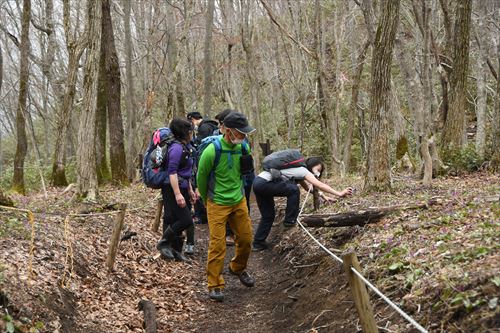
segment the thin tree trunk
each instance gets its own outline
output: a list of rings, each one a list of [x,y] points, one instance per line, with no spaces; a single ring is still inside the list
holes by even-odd
[[[135,176],[136,163],[134,163],[138,151],[136,143],[137,123],[134,84],[132,69],[132,44],[130,24],[131,18],[131,1],[124,1],[124,15],[125,51],[125,59],[127,91],[126,97],[127,119],[127,133],[126,137],[127,143],[127,157],[128,175],[131,180]]]
[[[96,168],[98,184],[100,185],[110,180],[111,176],[107,161],[107,121],[108,117],[107,115],[108,93],[105,62],[105,47],[102,47],[100,52],[98,81],[95,124],[96,134],[95,152],[96,158]],[[101,46],[105,46],[104,42]]]
[[[285,88],[285,78],[281,56],[279,50],[279,41],[277,32],[274,28],[274,26],[270,26],[273,32],[274,40],[275,44],[274,57],[276,68],[277,77],[278,85],[280,91],[279,94],[281,98],[281,105],[283,112],[285,120],[285,124],[287,129],[287,141],[290,142],[294,128],[294,124],[290,122],[291,118]]]
[[[477,20],[476,36],[476,40],[478,44],[478,51],[479,55],[477,61],[477,97],[476,112],[477,122],[476,143],[475,141],[476,151],[482,161],[485,157],[486,135],[487,98],[486,81],[488,70],[487,60],[488,56],[487,51],[487,43],[485,40],[485,35],[486,31],[484,27],[484,21],[486,21],[482,18],[487,16],[487,10],[484,2],[480,2],[478,9],[482,17]]]
[[[257,142],[264,142],[264,132],[260,117],[259,106],[259,89],[257,79],[257,66],[254,53],[253,46],[251,26],[249,23],[250,17],[250,8],[251,4],[250,1],[246,1],[243,11],[243,15],[242,21],[244,22],[241,34],[242,34],[242,43],[246,58],[246,72],[248,77],[250,94],[252,115],[252,119],[256,122],[255,127],[259,129],[257,132]],[[255,153],[254,155],[256,167],[260,167],[260,153]]]
[[[62,103],[58,112],[56,123],[56,136],[54,148],[54,154],[51,180],[52,186],[68,186],[65,172],[66,160],[66,155],[69,139],[68,132],[72,115],[74,98],[76,93],[76,84],[78,76],[78,70],[80,59],[87,44],[87,42],[84,35],[79,40],[75,40],[72,35],[70,25],[70,5],[69,0],[63,0],[63,23],[66,41],[66,46],[68,53],[68,63],[66,71],[66,84],[64,90]]]
[[[204,112],[205,116],[210,117],[211,111],[212,89],[212,58],[211,60],[212,52],[211,50],[212,46],[212,32],[214,17],[215,4],[215,0],[208,0],[208,6],[206,16],[206,26],[204,48]]]
[[[83,105],[78,132],[77,164],[78,180],[78,197],[93,201],[97,200],[98,194],[98,186],[97,182],[95,149],[96,137],[96,130],[95,126],[96,120],[97,90],[99,71],[99,64],[101,40],[101,28],[102,10],[100,1],[88,1],[88,37],[89,42],[86,59],[83,98]]]
[[[469,60],[469,54],[470,26],[472,7],[472,0],[464,0],[457,3],[457,9],[454,33],[453,45],[454,49],[453,58],[453,68],[450,79],[450,108],[445,123],[442,139],[442,149],[448,155],[461,148],[466,144],[466,135],[465,131],[466,125],[466,120],[465,116],[466,112],[467,79]]]
[[[0,93],[1,91],[3,79],[3,55],[2,46],[0,42]],[[3,174],[3,155],[2,136],[2,132],[0,129],[0,174]],[[2,194],[1,192],[0,195]]]
[[[102,40],[104,47],[106,76],[107,100],[109,135],[110,160],[112,180],[117,183],[128,184],[124,138],[123,123],[121,111],[121,90],[120,71],[118,57],[116,50],[110,10],[110,0],[103,0],[102,25]]]
[[[388,143],[388,124],[390,89],[391,67],[394,42],[399,19],[399,14],[400,0],[383,2],[382,16],[378,25],[373,55],[372,64],[371,94],[370,107],[370,129],[367,168],[365,178],[365,190],[370,191],[382,191],[391,188],[391,178]]]
[[[18,193],[25,194],[24,173],[24,163],[27,151],[26,123],[27,105],[27,95],[29,80],[29,56],[30,50],[29,31],[31,16],[31,0],[24,0],[23,2],[22,25],[20,51],[20,68],[18,105],[16,115],[17,144],[14,162],[14,172],[13,176],[12,189]]]
[[[323,22],[319,0],[315,0],[315,23],[316,43],[317,91],[318,105],[323,122],[326,130],[325,139],[328,145],[328,155],[331,156],[330,160],[331,173],[338,174],[340,170],[339,164],[338,139],[338,124],[334,102],[338,95],[336,65],[337,55],[330,45],[327,51],[323,37]]]
[[[370,44],[371,44],[369,38],[364,44],[356,60],[356,67],[355,73],[353,79],[351,95],[351,99],[346,127],[347,125],[345,140],[344,144],[343,159],[344,166],[346,173],[349,173],[351,164],[350,165],[352,147],[353,133],[355,126],[355,122],[357,111],[358,100],[359,94],[359,87],[361,82],[361,78],[368,49]]]
[[[433,163],[429,150],[429,142],[430,130],[432,127],[432,92],[431,88],[432,84],[431,79],[431,70],[430,66],[431,58],[431,49],[430,45],[431,41],[430,34],[430,16],[431,14],[430,7],[426,7],[425,2],[422,2],[422,26],[424,27],[423,38],[423,63],[422,72],[423,94],[423,102],[422,100],[423,110],[420,134],[421,132],[422,136],[420,149],[420,153],[422,158],[424,167],[423,178],[423,186],[431,186],[433,171]]]
[[[492,170],[499,172],[500,170],[500,42],[497,45],[497,59],[498,63],[497,72],[498,73],[495,100],[493,120],[493,126],[492,144],[493,148],[491,166]]]
[[[485,78],[486,74],[486,65],[482,57],[479,61],[477,77],[477,101],[476,108],[477,126],[475,147],[477,152],[480,159],[483,160],[485,155],[486,137],[486,133],[487,99],[487,95]]]
[[[1,91],[3,79],[3,57],[2,46],[0,43],[0,91]]]

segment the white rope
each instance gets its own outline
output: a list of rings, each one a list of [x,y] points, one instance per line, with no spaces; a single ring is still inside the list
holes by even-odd
[[[402,316],[416,328],[421,332],[423,333],[427,333],[428,331],[417,322],[409,315],[406,313],[401,309],[387,297],[377,288],[373,285],[360,273],[353,267],[351,267],[351,271],[361,279],[364,283],[385,301]]]
[[[376,287],[372,284],[359,272],[353,267],[350,267],[351,271],[356,275],[371,289],[404,318],[410,323],[419,331],[423,333],[428,333],[428,331],[417,322],[394,303],[386,296]],[[310,188],[307,193],[302,206],[299,212],[299,217],[297,221],[301,227],[309,236],[316,244],[336,260],[341,263],[343,263],[343,260],[328,249],[314,237],[300,221],[300,217],[304,208],[311,190]]]

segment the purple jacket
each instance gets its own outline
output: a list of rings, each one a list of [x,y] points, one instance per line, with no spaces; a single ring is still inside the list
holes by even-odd
[[[168,168],[167,166],[168,175],[177,174],[179,178],[179,186],[184,189],[188,188],[188,181],[191,177],[192,173],[193,161],[190,151],[190,145],[185,146],[177,142],[173,142],[168,149]]]

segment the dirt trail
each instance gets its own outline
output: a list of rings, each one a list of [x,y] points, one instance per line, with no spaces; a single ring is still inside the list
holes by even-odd
[[[356,328],[348,323],[349,316],[344,315],[353,311],[352,302],[344,300],[348,295],[342,291],[336,293],[334,285],[344,284],[340,268],[319,252],[311,256],[316,262],[301,262],[300,253],[299,244],[282,246],[293,238],[302,239],[299,228],[286,232],[277,220],[269,238],[274,247],[269,250],[251,253],[248,270],[256,280],[256,285],[252,288],[244,287],[236,277],[228,273],[227,266],[234,253],[234,247],[227,247],[224,275],[226,282],[225,299],[222,303],[210,301],[207,297],[205,268],[208,242],[208,226],[197,224],[198,246],[194,269],[199,277],[199,289],[196,297],[208,304],[195,321],[195,325],[179,328],[179,331],[212,332],[356,332]],[[255,229],[260,218],[256,205],[251,215]],[[286,242],[280,243],[283,238],[287,238]],[[321,272],[325,269],[325,275]]]
[[[238,279],[227,271],[228,264],[234,253],[234,246],[227,247],[224,274],[226,284],[224,302],[214,302],[209,299],[207,293],[205,268],[207,259],[208,225],[197,225],[197,249],[194,269],[199,277],[199,289],[196,296],[207,304],[206,309],[195,321],[195,327],[186,327],[186,329],[200,332],[272,332],[272,314],[268,307],[267,298],[271,290],[268,265],[270,253],[258,253],[252,252],[250,259],[248,270],[256,280],[256,285],[251,288],[244,287]],[[256,213],[252,213],[252,220],[254,224],[261,217]],[[257,207],[252,207],[253,212],[257,211]]]

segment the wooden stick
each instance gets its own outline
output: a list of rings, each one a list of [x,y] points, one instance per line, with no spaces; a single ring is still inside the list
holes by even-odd
[[[156,333],[157,329],[156,316],[156,312],[155,305],[151,301],[142,299],[139,303],[138,305],[140,310],[144,312],[144,324],[145,332],[148,333]]]
[[[351,271],[351,267],[355,268],[359,273],[361,270],[356,254],[351,250],[343,255],[343,263],[344,269],[348,277],[349,284],[351,291],[359,317],[363,332],[366,333],[378,333],[378,328],[374,316],[373,311],[364,282],[360,279]]]
[[[312,192],[313,196],[313,205],[314,211],[318,210],[320,207],[320,197],[319,192],[317,188],[314,188]]]
[[[106,263],[107,263],[108,272],[111,272],[113,269],[116,256],[118,248],[120,238],[120,234],[123,227],[124,220],[127,204],[123,203],[119,205],[119,211],[115,218],[115,223],[112,235],[109,249]]]
[[[157,203],[155,218],[151,226],[151,230],[154,232],[157,232],[158,230],[161,219],[161,217],[163,206],[163,200],[159,199]]]

